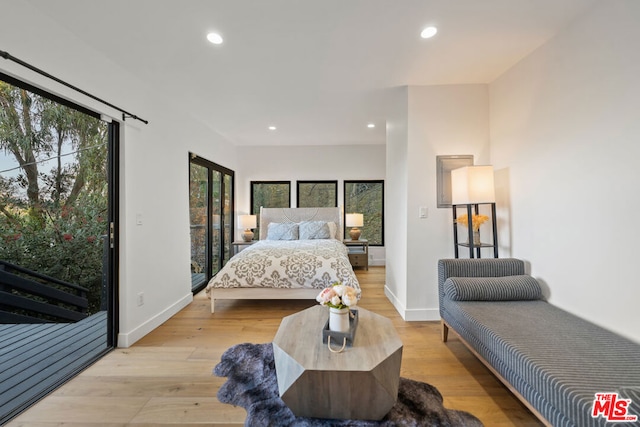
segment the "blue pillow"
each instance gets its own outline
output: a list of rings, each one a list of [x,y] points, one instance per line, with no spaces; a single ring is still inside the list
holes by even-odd
[[[492,277],[451,277],[447,279],[443,285],[443,290],[446,297],[454,301],[504,301],[527,300],[538,300],[543,299],[543,295],[542,290],[538,281],[529,275],[518,275],[514,276]]]
[[[268,223],[267,240],[298,240],[299,226],[295,223]]]
[[[299,240],[314,239],[330,239],[330,230],[327,222],[323,221],[307,221],[299,223]]]

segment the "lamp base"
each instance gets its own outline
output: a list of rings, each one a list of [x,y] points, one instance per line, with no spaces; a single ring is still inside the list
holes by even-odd
[[[359,240],[360,236],[361,236],[361,232],[357,227],[353,227],[352,229],[351,227],[350,234],[351,240]]]
[[[254,233],[249,229],[247,229],[243,231],[242,235],[243,241],[248,242],[252,241],[254,236]]]

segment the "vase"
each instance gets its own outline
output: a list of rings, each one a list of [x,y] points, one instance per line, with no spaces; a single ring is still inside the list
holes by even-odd
[[[473,231],[473,242],[474,246],[479,246],[481,245],[480,236],[479,230],[475,230],[477,231]]]
[[[329,318],[329,329],[332,331],[344,333],[349,332],[350,323],[349,322],[349,311],[350,311],[348,307],[340,309],[330,307]]]

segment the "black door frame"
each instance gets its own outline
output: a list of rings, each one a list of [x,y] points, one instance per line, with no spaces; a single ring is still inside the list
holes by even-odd
[[[105,353],[117,346],[117,337],[119,330],[118,305],[119,273],[119,256],[118,243],[119,221],[119,190],[120,186],[119,177],[120,127],[118,122],[114,120],[108,121],[104,120],[101,114],[95,111],[9,75],[0,72],[0,80],[29,91],[90,116],[103,120],[108,124],[108,138],[107,173],[109,198],[108,202],[109,246],[109,258],[106,278],[108,285],[107,293],[108,303],[107,309],[109,322],[108,321],[107,343],[108,349]]]
[[[205,271],[206,277],[204,282],[192,291],[195,294],[202,290],[213,276],[213,267],[211,261],[212,257],[213,225],[213,215],[211,215],[213,204],[213,172],[218,172],[223,176],[220,181],[221,189],[220,207],[222,228],[220,234],[219,256],[220,264],[220,269],[224,260],[224,251],[226,242],[230,246],[233,240],[233,234],[235,223],[235,172],[232,170],[190,152],[189,155],[189,168],[194,164],[207,168],[208,191],[207,198],[207,224],[205,248],[205,258],[206,262]],[[224,179],[224,175],[231,175],[230,202],[230,210],[228,216],[224,213],[224,194],[226,194],[226,185]],[[230,229],[230,242],[225,241],[224,225],[228,222]]]
[[[108,247],[107,256],[107,266],[102,273],[106,287],[103,291],[106,298],[105,308],[107,313],[106,347],[92,356],[89,360],[73,369],[69,373],[53,384],[41,390],[35,398],[8,414],[8,420],[14,417],[73,378],[85,369],[110,352],[116,347],[119,330],[119,318],[118,314],[119,304],[119,241],[118,237],[119,229],[119,210],[120,182],[119,178],[120,132],[119,122],[111,119],[106,119],[102,114],[14,77],[0,72],[0,80],[43,97],[92,117],[99,119],[106,123],[108,132],[107,141],[107,157],[108,207],[107,222],[108,226],[105,247]]]

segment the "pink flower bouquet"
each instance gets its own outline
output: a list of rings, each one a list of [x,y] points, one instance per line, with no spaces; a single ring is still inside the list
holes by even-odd
[[[339,282],[335,282],[329,287],[322,290],[316,299],[320,304],[334,308],[339,309],[356,306],[358,301],[358,293],[355,288],[349,286],[343,285]]]

